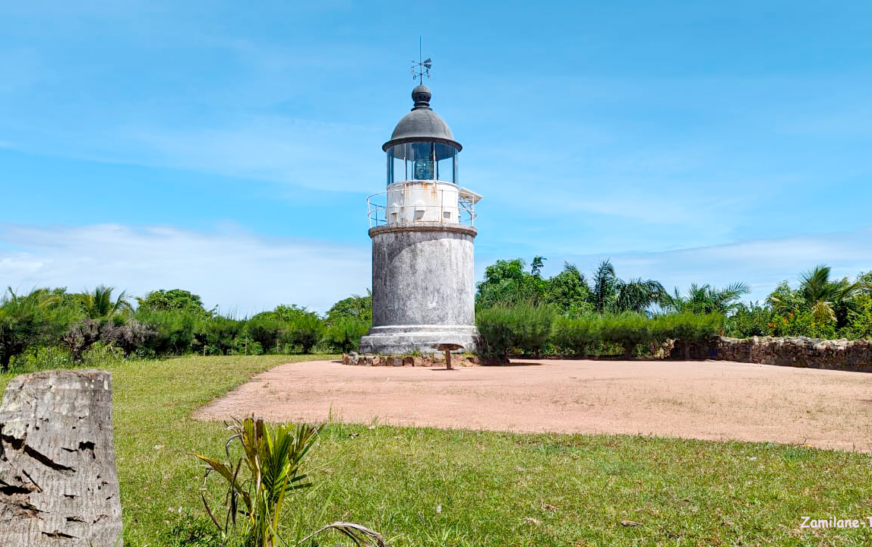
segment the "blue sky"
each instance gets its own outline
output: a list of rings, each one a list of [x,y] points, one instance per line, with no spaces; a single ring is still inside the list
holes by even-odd
[[[139,296],[154,288],[184,288],[202,295],[207,305],[244,314],[291,302],[325,311],[334,301],[370,287],[370,255],[365,198],[385,187],[383,143],[411,105],[410,65],[423,34],[425,55],[433,57],[432,104],[464,146],[460,159],[460,184],[485,195],[478,208],[477,273],[498,258],[546,256],[546,274],[556,274],[566,260],[589,272],[603,258],[612,258],[619,276],[652,278],[683,290],[691,283],[747,281],[761,300],[779,282],[823,261],[845,276],[872,268],[872,2],[439,2],[175,2],[151,1],[0,2],[0,283],[21,289],[47,285],[82,290],[104,282]]]

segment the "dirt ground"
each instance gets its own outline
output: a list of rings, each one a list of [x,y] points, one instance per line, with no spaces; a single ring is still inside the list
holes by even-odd
[[[347,422],[524,432],[636,434],[717,440],[770,441],[872,453],[872,374],[782,367],[728,362],[576,361],[544,360],[537,362],[513,362],[512,366],[466,368],[450,371],[438,368],[387,367],[360,367],[325,361],[287,364],[276,367],[196,412],[195,418],[207,420],[254,414],[273,421],[324,421],[332,411],[332,418]]]

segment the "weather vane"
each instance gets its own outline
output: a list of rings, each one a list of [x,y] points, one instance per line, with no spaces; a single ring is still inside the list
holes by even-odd
[[[423,84],[423,77],[425,76],[429,79],[431,76],[430,71],[432,67],[432,62],[431,58],[423,59],[422,52],[422,38],[419,36],[419,62],[412,61],[412,65],[411,71],[414,79],[419,79],[422,86]]]

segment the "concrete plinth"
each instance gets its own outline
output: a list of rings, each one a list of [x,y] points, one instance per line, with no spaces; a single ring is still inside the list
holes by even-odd
[[[369,230],[373,245],[373,327],[361,341],[360,352],[388,354],[417,351],[434,352],[439,344],[461,344],[466,351],[477,351],[479,337],[475,324],[474,241],[476,230],[470,226],[436,223],[416,223],[381,226]]]
[[[451,343],[461,345],[463,349],[457,351],[477,351],[479,347],[479,334],[475,326],[423,325],[397,326],[373,327],[368,334],[360,339],[360,353],[392,354],[408,354],[414,351],[418,351],[422,353],[436,353],[439,345]]]

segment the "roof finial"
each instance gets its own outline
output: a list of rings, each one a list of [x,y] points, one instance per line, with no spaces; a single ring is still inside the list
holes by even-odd
[[[419,84],[423,86],[423,78],[425,75],[428,79],[431,77],[430,70],[432,67],[432,62],[431,58],[423,59],[422,52],[422,37],[419,36],[419,62],[412,61],[412,71],[413,79],[419,79]]]

